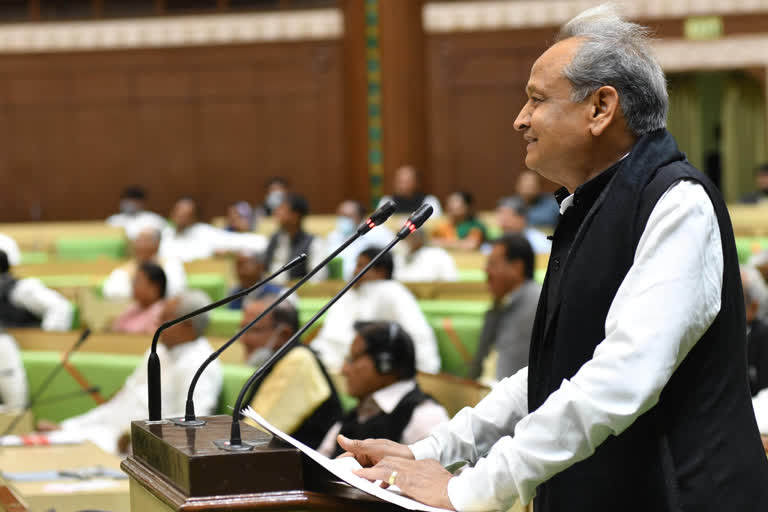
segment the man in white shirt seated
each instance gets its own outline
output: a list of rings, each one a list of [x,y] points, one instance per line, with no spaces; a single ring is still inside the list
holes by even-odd
[[[551,243],[545,234],[538,230],[528,226],[527,213],[527,208],[523,200],[518,197],[507,197],[499,201],[496,211],[496,216],[497,222],[504,235],[513,234],[521,234],[528,240],[535,254],[548,254],[551,249]]]
[[[348,238],[355,233],[357,228],[366,217],[367,210],[363,204],[358,201],[346,200],[341,203],[337,209],[337,219],[335,229],[327,235],[326,244],[329,252],[337,248]],[[377,226],[365,235],[359,238],[351,244],[340,254],[343,264],[343,271],[342,276],[345,281],[351,278],[360,252],[370,247],[383,247],[394,238],[394,234],[386,226]]]
[[[148,414],[147,365],[148,350],[135,370],[126,380],[124,386],[107,402],[81,415],[65,420],[59,426],[42,419],[38,424],[38,431],[60,431],[51,434],[63,437],[75,436],[91,440],[108,452],[117,453],[119,447],[125,447],[124,437],[130,430],[130,421],[146,418]],[[157,349],[161,364],[161,384],[164,418],[184,416],[186,397],[191,380],[197,369],[213,350],[204,334],[208,321],[207,313],[192,318],[163,331]],[[217,359],[211,363],[202,374],[195,389],[194,399],[197,415],[204,416],[214,414],[222,384],[222,369]],[[206,294],[198,290],[189,290],[167,301],[161,321],[166,322],[205,306],[210,301]]]
[[[10,265],[6,253],[0,249],[0,324],[9,327],[37,327],[49,331],[65,331],[71,328],[73,316],[73,307],[67,299],[57,292],[46,287],[37,279],[32,278],[16,279],[10,271]]]
[[[449,420],[446,410],[420,389],[415,379],[416,374],[413,342],[406,332],[395,322],[362,322],[355,324],[356,334],[342,369],[347,385],[347,393],[359,401],[357,407],[346,415],[329,430],[318,450],[327,456],[338,456],[343,452],[336,442],[337,434],[354,439],[374,438],[387,439],[401,443],[408,444],[424,439],[435,426]]]
[[[124,189],[121,195],[120,202],[120,213],[110,216],[105,222],[110,225],[123,228],[128,238],[134,240],[144,228],[153,228],[161,232],[166,227],[167,223],[165,219],[158,214],[145,210],[146,193],[142,187],[131,186]]]
[[[143,228],[132,243],[132,260],[113,270],[102,285],[102,293],[105,298],[116,300],[126,300],[132,297],[132,284],[136,270],[141,263],[150,262],[155,263],[161,266],[165,274],[167,282],[167,296],[175,296],[186,288],[186,274],[183,265],[180,260],[171,257],[165,258],[159,258],[158,254],[161,238],[161,232],[154,228]]]
[[[11,336],[0,329],[0,408],[9,411],[21,409],[25,407],[27,400],[27,380],[19,349],[15,341]]]
[[[21,252],[16,241],[12,238],[4,234],[0,233],[0,249],[6,253],[10,266],[15,266],[21,264]]]
[[[213,257],[216,250],[222,246],[222,241],[225,237],[223,231],[208,224],[199,222],[199,206],[196,200],[185,196],[176,202],[171,212],[171,218],[173,225],[165,228],[163,232],[159,252],[161,258],[174,258],[184,262]]]
[[[392,280],[394,265],[391,252],[383,256],[361,279],[356,286],[343,296],[328,310],[322,328],[311,344],[331,373],[341,371],[343,360],[355,336],[354,323],[360,321],[390,321],[399,323],[414,342],[416,354],[416,366],[419,371],[436,374],[440,368],[440,362],[435,335],[419,307],[418,302],[408,289],[399,282]],[[379,248],[370,248],[360,253],[355,273],[362,270],[379,252]]]
[[[431,282],[442,281],[446,282],[458,280],[458,271],[452,256],[444,249],[440,247],[432,247],[427,245],[427,234],[422,228],[411,234],[404,242],[408,252],[403,256],[396,254],[395,279],[402,282]]]

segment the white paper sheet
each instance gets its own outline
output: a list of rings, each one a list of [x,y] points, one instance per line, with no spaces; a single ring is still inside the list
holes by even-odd
[[[360,467],[359,464],[354,464],[349,460],[334,460],[326,457],[276,428],[269,423],[249,406],[241,412],[273,434],[301,451],[324,468],[346,483],[356,488],[381,499],[409,510],[429,512],[446,512],[446,509],[429,506],[386,489],[381,488],[376,484],[353,474],[352,470]]]

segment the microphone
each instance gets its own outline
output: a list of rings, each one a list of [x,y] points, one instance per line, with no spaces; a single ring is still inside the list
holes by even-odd
[[[58,373],[63,369],[71,354],[79,349],[90,335],[92,330],[86,328],[71,348],[63,354],[61,362],[52,369],[38,389],[32,396],[24,408],[0,435],[1,438],[6,435],[16,427],[26,412],[34,406],[42,393],[49,387]]]
[[[189,387],[184,418],[179,418],[172,420],[177,426],[191,426],[195,427],[204,425],[206,421],[197,419],[195,415],[193,397],[195,387],[203,371],[225,350],[230,346],[254,325],[267,315],[315,274],[349,245],[378,225],[386,221],[396,209],[395,202],[387,201],[368,218],[359,225],[355,234],[351,235],[343,244],[328,256],[306,275],[285,292],[257,317],[239,331],[229,340],[210,355],[203,363],[194,375]]]
[[[236,400],[232,416],[232,421],[230,439],[213,441],[215,445],[222,449],[230,451],[245,451],[250,450],[254,447],[242,441],[239,420],[241,414],[242,402],[247,391],[259,380],[263,377],[270,368],[290,350],[294,347],[300,338],[313,324],[369,271],[381,257],[391,250],[394,246],[422,225],[433,214],[433,207],[427,204],[420,207],[407,219],[403,227],[389,243],[356,275],[279,349],[258,369],[253,373],[242,387]]]
[[[161,333],[168,328],[201,314],[233,301],[248,294],[272,280],[277,276],[303,262],[308,257],[302,253],[273,273],[252,286],[225,298],[163,324],[155,331],[147,363],[148,373],[147,377],[148,387],[148,404],[150,421],[157,421],[161,419],[161,396],[160,361],[157,352],[157,346]]]

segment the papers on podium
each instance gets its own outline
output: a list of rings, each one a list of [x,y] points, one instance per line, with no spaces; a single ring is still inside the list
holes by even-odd
[[[351,471],[362,468],[353,458],[330,459],[274,427],[249,406],[241,412],[274,435],[298,449],[324,468],[349,485],[388,502],[410,510],[429,512],[445,512],[447,510],[429,506],[395,492],[398,488],[394,486],[384,489],[377,484],[357,476]]]

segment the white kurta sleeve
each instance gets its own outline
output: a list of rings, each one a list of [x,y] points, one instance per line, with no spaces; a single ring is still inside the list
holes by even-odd
[[[14,339],[10,336],[6,334],[0,334],[0,395],[1,403],[6,407],[10,409],[21,409],[26,405],[28,392],[26,374],[18,347]]]
[[[29,278],[19,280],[13,290],[10,297],[11,302],[18,307],[23,308],[42,318],[42,329],[49,331],[66,331],[71,329],[73,316],[73,307],[67,299],[59,293],[44,286],[38,279]]]

